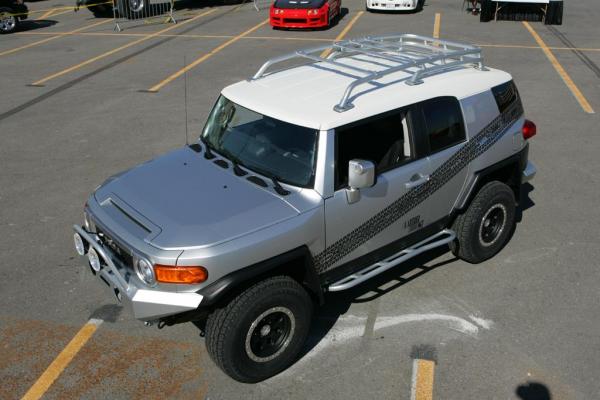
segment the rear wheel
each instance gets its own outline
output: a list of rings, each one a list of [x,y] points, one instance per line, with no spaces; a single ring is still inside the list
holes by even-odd
[[[13,10],[7,7],[0,7],[0,33],[4,34],[9,33],[15,31],[18,25],[18,18],[13,15],[14,14]]]
[[[145,14],[144,11],[147,7],[146,0],[117,0],[118,6],[119,15],[124,18],[131,19],[143,18]]]
[[[452,228],[456,232],[457,238],[450,246],[453,253],[458,257],[470,263],[480,263],[490,258],[499,252],[506,244],[511,234],[515,224],[515,200],[513,191],[505,184],[497,181],[493,181],[483,186],[477,194],[465,212],[457,217]]]
[[[222,308],[217,309],[209,316],[206,326],[206,344],[208,352],[212,359],[226,374],[238,381],[252,383],[264,380],[280,372],[290,366],[296,359],[301,350],[309,331],[313,308],[312,300],[303,287],[291,278],[286,276],[276,276],[259,282],[247,289]]]

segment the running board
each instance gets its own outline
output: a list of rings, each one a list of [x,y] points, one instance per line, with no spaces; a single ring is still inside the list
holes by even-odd
[[[334,283],[329,286],[328,290],[333,292],[345,290],[353,287],[385,271],[424,252],[440,246],[445,245],[453,241],[456,237],[455,231],[448,229],[444,229],[436,234],[379,262],[365,268]]]

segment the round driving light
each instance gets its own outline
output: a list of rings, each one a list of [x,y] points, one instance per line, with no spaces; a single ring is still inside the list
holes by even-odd
[[[95,249],[91,248],[88,253],[88,257],[90,265],[94,271],[98,272],[101,268],[101,262],[99,257]]]
[[[147,261],[143,259],[139,259],[136,263],[136,268],[135,269],[138,276],[142,281],[148,285],[154,285],[156,282],[153,266]]]
[[[79,234],[75,232],[74,237],[74,242],[75,248],[77,253],[81,256],[85,255],[86,251],[86,245],[85,245],[83,240]]]

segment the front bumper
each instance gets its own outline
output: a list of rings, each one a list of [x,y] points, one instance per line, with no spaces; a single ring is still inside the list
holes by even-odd
[[[417,7],[417,0],[367,0],[366,4],[368,9],[377,10],[386,10],[409,11],[414,11]]]
[[[118,300],[131,310],[135,318],[144,321],[152,321],[188,311],[197,310],[204,296],[196,293],[186,293],[156,290],[143,287],[141,283],[137,282],[130,272],[123,266],[113,254],[111,249],[103,245],[100,239],[96,234],[88,232],[78,225],[73,225],[74,230],[82,239],[88,252],[90,247],[94,248],[102,262],[101,269],[97,272],[91,271],[112,289]]]
[[[329,9],[326,5],[321,8],[316,15],[308,15],[308,9],[280,9],[272,8],[270,12],[270,24],[272,27],[283,28],[295,28],[299,29],[327,27],[329,23],[328,17]],[[276,12],[280,12],[277,15]]]

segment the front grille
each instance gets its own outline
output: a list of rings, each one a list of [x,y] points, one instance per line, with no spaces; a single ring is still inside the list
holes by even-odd
[[[97,233],[101,240],[103,245],[107,247],[112,251],[115,256],[124,266],[129,267],[133,267],[133,257],[130,251],[124,246],[114,240],[103,231],[97,227]]]
[[[284,21],[286,23],[307,23],[307,21],[306,19],[296,18],[285,18]]]

